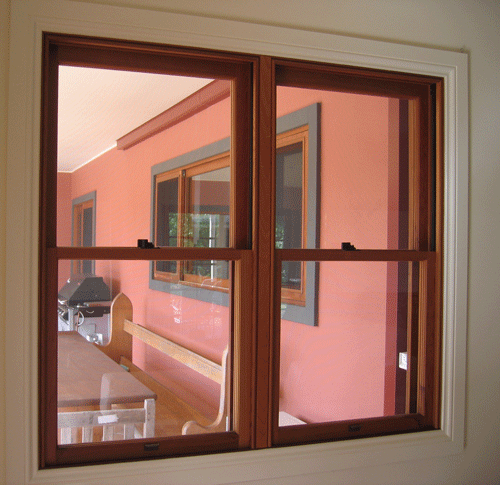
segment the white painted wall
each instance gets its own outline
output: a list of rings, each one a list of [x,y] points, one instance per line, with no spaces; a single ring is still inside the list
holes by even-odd
[[[349,470],[315,474],[313,469],[304,469],[302,476],[248,482],[295,485],[344,483],[353,484],[498,484],[500,480],[500,317],[500,267],[497,248],[500,237],[500,89],[500,3],[496,0],[468,0],[464,1],[442,0],[309,0],[111,0],[96,3],[149,6],[159,10],[252,22],[435,48],[457,50],[464,49],[470,56],[470,224],[468,345],[467,356],[467,399],[465,452],[456,455],[382,465],[372,465]],[[2,348],[6,344],[3,337],[5,297],[3,289],[12,275],[5,274],[4,230],[5,226],[5,161],[7,75],[9,66],[7,59],[7,41],[9,0],[0,0],[0,270],[2,277],[0,288],[0,337]],[[1,439],[0,464],[2,471],[6,469],[4,455],[5,439]],[[0,403],[0,426],[4,423],[4,403]],[[3,358],[0,362],[0,379],[3,371]],[[128,483],[122,476],[116,483]],[[81,2],[82,9],[90,2],[86,0]],[[113,19],[108,18],[102,21],[113,23]],[[4,398],[4,389],[1,385],[0,393]],[[173,483],[165,476],[165,483]],[[272,469],[273,461],[267,464]]]

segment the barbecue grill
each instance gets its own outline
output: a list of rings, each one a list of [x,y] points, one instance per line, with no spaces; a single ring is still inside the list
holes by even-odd
[[[60,290],[58,296],[58,331],[77,331],[88,340],[102,345],[109,341],[109,323],[111,299],[111,293],[103,278],[95,275],[84,274],[72,276],[66,283]]]

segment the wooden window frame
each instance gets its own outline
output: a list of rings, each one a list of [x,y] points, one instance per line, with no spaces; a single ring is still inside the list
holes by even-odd
[[[189,205],[187,180],[193,176],[207,173],[222,168],[230,168],[230,162],[229,151],[195,163],[155,175],[154,178],[155,182],[153,199],[155,200],[153,226],[154,235],[153,242],[157,246],[158,220],[158,184],[166,180],[178,179],[178,208],[177,247],[185,247],[183,232],[184,216],[189,213]],[[188,274],[185,270],[187,262],[178,261],[176,264],[177,271],[174,273],[157,270],[156,262],[152,262],[152,278],[156,280],[169,283],[182,284],[217,291],[228,291],[229,287],[229,280],[225,279],[207,283],[206,278],[199,276]]]
[[[241,55],[51,34],[45,34],[43,49],[46,61],[43,66],[41,171],[40,176],[40,322],[39,357],[40,419],[39,464],[41,468],[79,464],[259,448],[426,430],[439,428],[441,324],[443,195],[442,176],[442,116],[443,84],[442,79],[296,61]],[[58,446],[56,436],[56,409],[52,404],[57,393],[57,334],[51,315],[57,315],[57,264],[65,259],[194,260],[207,258],[232,261],[232,314],[233,431],[201,437],[153,440],[155,447],[144,446],[152,440],[91,446],[93,459],[87,446]],[[231,225],[230,248],[171,248],[144,250],[136,248],[71,248],[56,246],[56,185],[57,157],[54,131],[57,127],[57,109],[53,102],[57,87],[57,66],[65,63],[95,67],[132,68],[162,73],[165,55],[170,58],[169,73],[230,77],[235,94],[232,98],[234,137],[231,143],[231,181],[231,219],[237,212],[242,224]],[[371,418],[362,423],[341,422],[278,428],[277,418],[279,357],[279,304],[281,300],[278,268],[283,260],[308,261],[416,261],[421,267],[420,291],[426,296],[418,306],[420,320],[413,333],[417,337],[412,343],[418,364],[413,372],[417,378],[416,412],[402,417]],[[322,88],[368,94],[408,96],[414,106],[414,130],[415,176],[411,198],[413,218],[411,222],[412,242],[408,250],[366,250],[349,252],[331,249],[309,249],[276,250],[274,241],[276,120],[275,80],[280,85]],[[434,119],[438,121],[434,137],[429,133]],[[433,167],[430,160],[433,153],[437,156]],[[427,189],[436,180],[434,190]],[[252,177],[251,160],[255,164]]]

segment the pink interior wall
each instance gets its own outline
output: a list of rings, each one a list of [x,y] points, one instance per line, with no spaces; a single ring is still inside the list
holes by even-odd
[[[320,269],[318,325],[314,327],[290,322],[282,322],[282,363],[280,393],[281,409],[310,421],[384,415],[384,391],[386,387],[386,304],[387,272],[380,268],[370,273],[368,279],[352,266],[336,264],[335,269]],[[321,102],[321,190],[320,229],[321,247],[339,247],[348,240],[360,248],[386,248],[388,243],[388,99],[380,98],[279,88],[278,117],[315,102]],[[230,102],[226,100],[125,151],[112,150],[73,173],[71,179],[71,200],[96,189],[96,244],[102,246],[134,246],[137,239],[150,237],[151,166],[229,136]],[[134,321],[218,361],[228,341],[229,318],[228,308],[149,289],[147,262],[96,262],[96,273],[107,277],[112,285],[113,296],[122,290],[134,303]],[[214,415],[218,401],[218,390],[195,373],[188,372],[140,343],[134,345],[134,362],[203,412]],[[58,213],[58,236],[61,240],[71,214],[69,209],[67,218]],[[344,314],[350,314],[349,325],[345,321]],[[61,212],[68,202],[60,202]],[[69,192],[60,191],[59,199]]]

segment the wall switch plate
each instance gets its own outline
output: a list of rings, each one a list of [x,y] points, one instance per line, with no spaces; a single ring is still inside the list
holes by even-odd
[[[399,355],[399,368],[406,370],[407,370],[407,352],[400,352]]]

